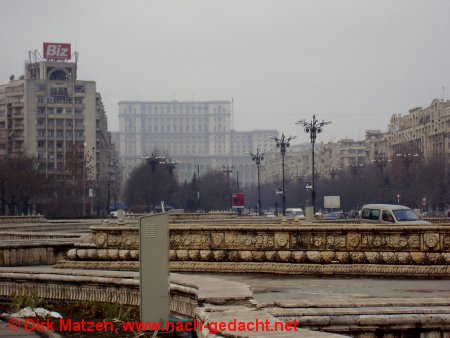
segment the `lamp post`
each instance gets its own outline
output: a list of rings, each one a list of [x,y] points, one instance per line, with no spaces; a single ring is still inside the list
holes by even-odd
[[[329,172],[330,178],[331,176],[333,183],[335,179],[335,178],[339,171],[337,168],[332,167]]]
[[[166,164],[167,168],[169,172],[170,179],[172,182],[173,172],[177,166],[180,162],[176,161],[177,162],[172,162],[172,161],[170,158],[168,162],[159,162],[162,164]]]
[[[311,195],[313,207],[313,214],[315,214],[315,198],[316,194],[315,179],[315,153],[314,149],[316,137],[317,137],[317,133],[321,133],[324,126],[332,122],[321,121],[320,123],[317,119],[314,113],[312,121],[308,122],[304,119],[301,120],[295,123],[303,126],[305,132],[310,134],[310,138],[312,145],[312,184]]]
[[[259,150],[259,148],[257,148],[256,154],[252,153],[250,153],[250,155],[253,161],[255,161],[257,168],[257,173],[258,193],[258,212],[259,216],[262,216],[261,192],[260,187],[260,165],[262,160],[264,160],[264,156],[265,154],[264,152],[260,153]]]
[[[1,177],[1,189],[2,207],[2,214],[4,217],[6,213],[5,202],[5,194],[4,187],[5,183],[4,182],[9,178],[5,177]]]
[[[231,175],[233,170],[233,166],[231,165],[223,165],[222,170],[223,172],[226,176],[226,182],[227,190],[231,189],[230,188],[230,175]],[[226,195],[226,201],[227,201],[225,205],[229,207],[228,202],[228,192]],[[231,202],[231,197],[230,200]]]
[[[155,181],[155,170],[157,165],[164,162],[165,158],[164,156],[159,156],[153,153],[149,156],[145,156],[141,157],[143,159],[147,161],[147,163],[150,167],[152,174],[152,187],[154,191],[156,186]],[[153,211],[155,212],[156,207],[155,206],[156,202],[154,198],[153,199]],[[150,209],[150,205],[148,205],[148,209]]]
[[[415,158],[419,156],[417,153],[413,154],[409,153],[399,153],[394,156],[401,158],[403,161],[407,169],[409,168],[414,159]]]
[[[91,217],[94,213],[94,205],[95,189],[95,184],[94,177],[92,183],[92,187],[90,190],[91,203],[91,207],[90,211]],[[96,173],[95,159],[95,147],[92,147],[92,161],[94,162],[93,169],[92,173]]]
[[[384,170],[387,165],[387,163],[391,161],[390,159],[387,159],[386,155],[383,153],[379,153],[374,160],[371,161],[377,166],[381,173],[384,173]]]
[[[286,207],[285,204],[286,199],[285,190],[285,168],[284,168],[286,148],[290,146],[290,141],[296,137],[288,136],[287,138],[283,133],[279,139],[277,136],[270,137],[276,142],[276,147],[279,148],[282,156],[282,209],[283,216],[285,216]]]

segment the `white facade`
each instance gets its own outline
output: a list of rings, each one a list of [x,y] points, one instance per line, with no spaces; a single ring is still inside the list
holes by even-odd
[[[197,172],[201,175],[207,171],[213,169],[221,170],[224,166],[228,167],[233,166],[233,176],[236,180],[238,171],[241,185],[250,184],[256,182],[256,168],[252,168],[252,162],[250,157],[246,152],[256,151],[257,146],[261,149],[268,147],[270,143],[270,136],[278,135],[277,130],[242,132],[238,132],[231,129],[231,101],[173,101],[125,101],[119,102],[120,147],[124,165],[124,180],[128,177],[132,169],[143,161],[142,157],[151,156],[156,150],[161,153],[170,157],[173,162],[180,162],[177,166],[176,173],[180,179],[189,181]]]

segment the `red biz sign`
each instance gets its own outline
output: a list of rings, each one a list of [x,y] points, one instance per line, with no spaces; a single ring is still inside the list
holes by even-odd
[[[52,43],[44,42],[43,45],[43,55],[45,59],[55,59],[70,60],[71,58],[71,44],[65,43]]]
[[[242,193],[235,193],[233,194],[232,195],[232,207],[235,208],[244,208],[244,194]]]

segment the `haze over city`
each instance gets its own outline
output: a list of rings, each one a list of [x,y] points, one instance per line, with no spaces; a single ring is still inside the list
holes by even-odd
[[[0,21],[2,52],[0,75],[1,82],[6,83],[11,75],[20,76],[29,50],[42,51],[42,42],[68,42],[79,53],[78,72],[79,79],[96,81],[107,110],[110,130],[118,130],[118,102],[124,100],[146,100],[151,101],[234,100],[234,128],[238,130],[271,129],[297,136],[296,143],[308,141],[308,136],[295,122],[301,119],[310,119],[315,112],[320,120],[332,121],[318,141],[336,140],[347,137],[361,140],[366,129],[385,129],[393,113],[405,114],[416,106],[427,107],[434,98],[448,98],[450,91],[450,47],[448,33],[450,29],[450,2],[443,0],[429,2],[412,0],[390,1],[233,1],[194,0],[190,1],[88,1],[66,2],[45,0],[37,2],[8,0],[2,2]]]

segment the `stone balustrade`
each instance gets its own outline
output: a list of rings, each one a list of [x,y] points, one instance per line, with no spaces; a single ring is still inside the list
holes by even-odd
[[[287,273],[368,274],[378,275],[388,273],[395,275],[401,275],[405,273],[422,276],[450,276],[450,230],[448,226],[433,225],[411,226],[391,226],[360,224],[356,225],[339,224],[257,225],[211,225],[206,223],[193,225],[170,225],[170,252],[171,270],[176,271],[250,271]],[[101,226],[91,228],[92,234],[82,239],[75,247],[67,252],[67,261],[58,264],[62,267],[99,268],[103,266],[115,269],[138,269],[139,249],[138,228],[134,226]]]
[[[0,235],[0,266],[47,265],[54,264],[64,258],[68,250],[74,247],[74,243],[79,240],[81,234],[76,234],[52,232],[48,233],[44,232],[2,232]]]
[[[34,216],[0,216],[0,224],[21,223],[35,223],[44,222],[45,220],[44,216],[40,215],[36,215]]]

